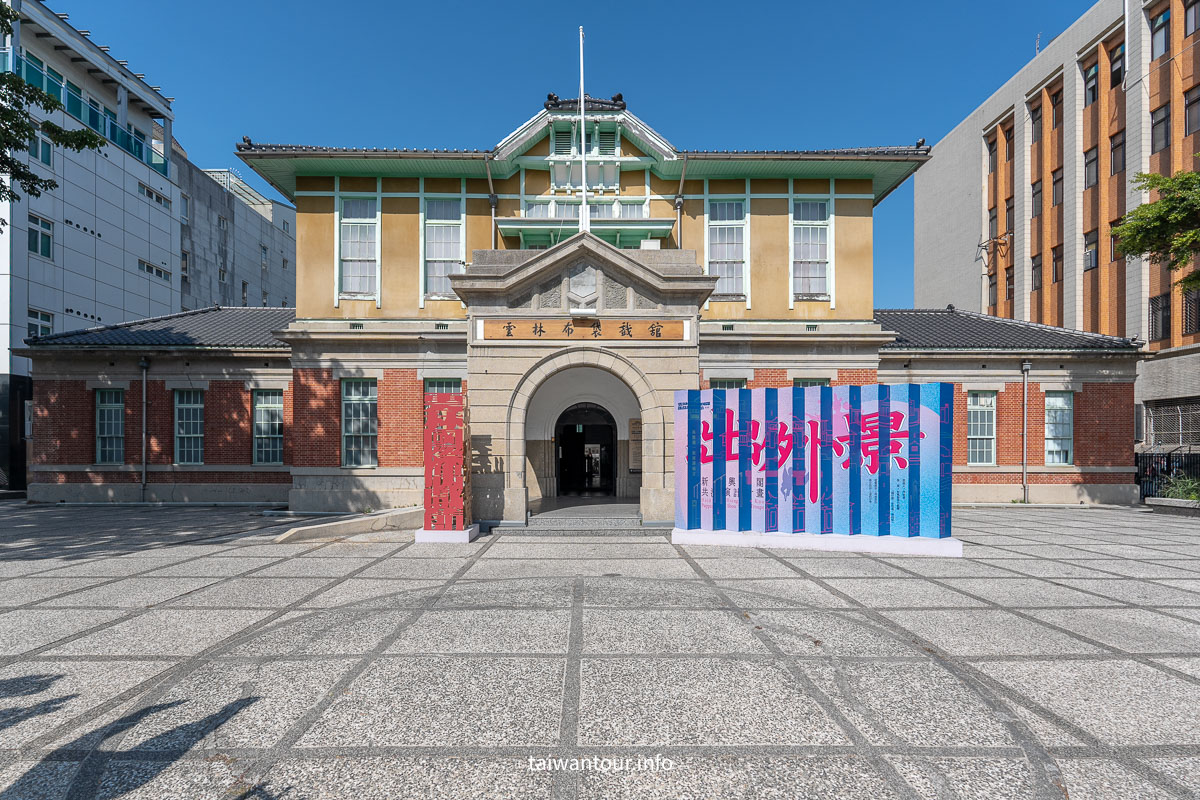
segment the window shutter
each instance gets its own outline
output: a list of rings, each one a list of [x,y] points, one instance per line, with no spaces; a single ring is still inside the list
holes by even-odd
[[[616,131],[606,131],[602,130],[599,134],[599,151],[600,155],[604,155],[611,156],[616,154]]]
[[[571,155],[572,149],[572,138],[570,130],[555,129],[553,132],[553,155]]]

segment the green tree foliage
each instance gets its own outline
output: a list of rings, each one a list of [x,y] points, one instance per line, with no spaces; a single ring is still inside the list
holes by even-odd
[[[28,84],[17,74],[3,71],[0,75],[0,175],[8,179],[0,182],[0,203],[22,199],[17,187],[33,198],[57,187],[55,180],[40,177],[28,164],[24,155],[29,149],[31,140],[38,131],[56,146],[78,152],[86,149],[97,150],[104,145],[106,139],[89,129],[69,130],[50,122],[38,122],[30,113],[31,107],[37,107],[46,115],[62,109],[62,103],[41,89]],[[0,2],[0,40],[12,32],[17,15],[8,5]],[[0,216],[0,230],[9,222]]]
[[[1120,253],[1148,259],[1151,263],[1162,264],[1172,271],[1179,271],[1189,266],[1200,253],[1200,173],[1193,171],[1182,171],[1172,176],[1138,173],[1133,184],[1140,190],[1158,193],[1158,200],[1143,204],[1129,212],[1111,232],[1117,239]],[[1176,284],[1184,289],[1200,288],[1200,270],[1181,277]]]

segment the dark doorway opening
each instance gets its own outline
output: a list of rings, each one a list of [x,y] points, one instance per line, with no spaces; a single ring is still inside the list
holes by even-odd
[[[617,449],[616,424],[610,413],[601,406],[590,403],[580,403],[570,407],[561,414],[555,426],[558,486],[558,496],[603,496],[616,494],[616,459]]]

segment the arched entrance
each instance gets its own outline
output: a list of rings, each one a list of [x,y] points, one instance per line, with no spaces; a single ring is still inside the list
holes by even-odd
[[[562,412],[555,425],[557,495],[572,497],[612,496],[616,494],[617,427],[614,418],[604,407],[594,403],[582,402],[571,406]]]

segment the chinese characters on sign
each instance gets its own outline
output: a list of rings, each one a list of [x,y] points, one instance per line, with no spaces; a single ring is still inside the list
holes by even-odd
[[[470,467],[466,399],[464,394],[425,393],[425,504],[424,529],[432,531],[463,531],[471,525],[470,500]]]
[[[676,526],[682,529],[945,537],[950,535],[952,388],[948,383],[779,389],[680,391],[675,398]]]
[[[622,340],[642,341],[653,340],[669,340],[680,341],[684,339],[684,325],[682,320],[624,319],[561,319],[528,319],[484,320],[483,336],[484,340],[601,340],[605,341]]]

